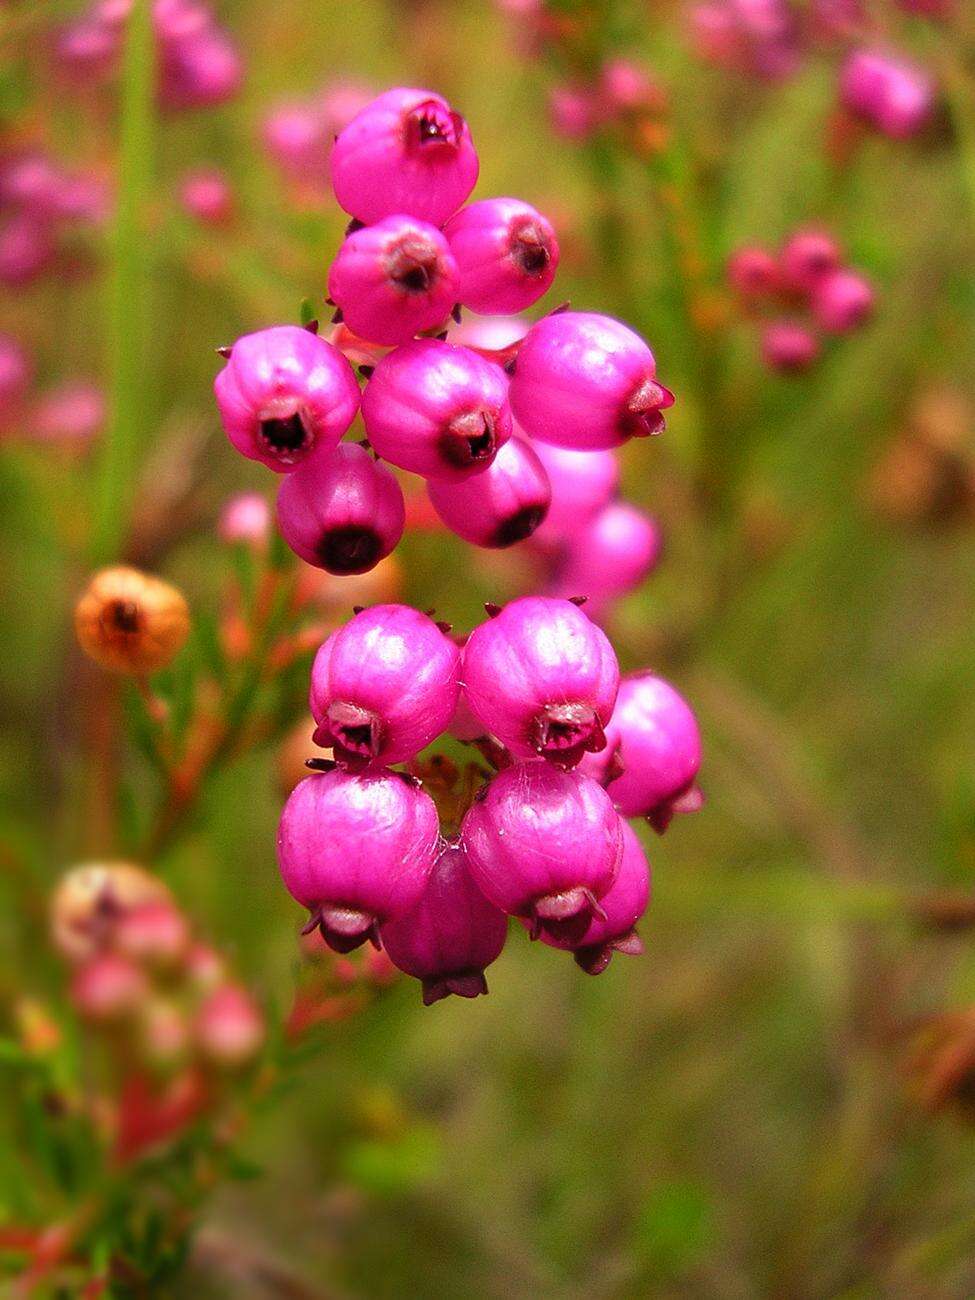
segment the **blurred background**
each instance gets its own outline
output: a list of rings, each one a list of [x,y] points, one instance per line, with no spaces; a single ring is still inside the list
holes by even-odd
[[[968,1296],[975,1287],[975,949],[975,695],[975,26],[970,5],[793,5],[782,32],[659,0],[573,2],[220,0],[212,16],[241,64],[210,97],[183,67],[151,94],[153,33],[105,49],[77,38],[82,4],[0,4],[0,328],[20,349],[0,447],[0,718],[0,992],[6,1036],[0,1058],[0,1262],[19,1294],[240,1296]],[[598,980],[517,932],[490,975],[491,997],[422,1007],[414,985],[354,974],[298,1043],[286,1041],[294,988],[325,980],[322,954],[298,955],[298,910],[279,883],[274,854],[275,822],[302,748],[308,660],[316,632],[359,599],[333,583],[314,589],[308,636],[273,680],[250,680],[249,713],[183,801],[152,743],[153,702],[83,660],[72,631],[72,608],[94,565],[124,557],[178,585],[189,602],[195,634],[155,689],[186,727],[253,650],[234,603],[261,578],[263,562],[217,535],[223,502],[246,489],[273,499],[267,471],[233,453],[220,430],[211,392],[219,345],[322,304],[327,268],[346,226],[322,163],[341,103],[397,84],[431,86],[466,115],[482,161],[478,195],[518,194],[552,218],[564,252],[557,285],[535,315],[562,301],[619,316],[645,335],[677,400],[665,436],[622,449],[624,495],[659,520],[666,548],[656,571],[605,617],[625,669],[653,665],[695,706],[705,736],[705,810],[645,839],[655,873],[643,958],[618,958]],[[156,872],[264,1010],[274,1086],[233,1103],[232,1159],[211,1157],[227,1136],[223,1111],[192,1142],[112,1163],[101,1124],[81,1104],[102,1059],[78,1026],[47,920],[52,887],[68,866],[88,859],[129,858]],[[819,356],[794,374],[761,345],[770,309],[737,292],[725,268],[741,246],[774,248],[808,225],[829,229],[876,295],[871,319],[849,334],[815,333]],[[530,547],[476,552],[416,508],[408,534],[377,586],[462,627],[539,580]],[[890,49],[930,76],[930,102],[918,129],[886,131],[841,107],[839,83],[851,49]],[[38,192],[9,181],[24,156],[61,169],[60,207],[41,221]],[[634,75],[614,99],[600,78],[619,59]]]

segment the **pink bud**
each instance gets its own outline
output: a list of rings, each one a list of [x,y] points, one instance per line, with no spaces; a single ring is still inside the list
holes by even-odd
[[[279,105],[268,114],[262,126],[262,140],[265,148],[275,165],[291,179],[324,188],[328,175],[328,159],[332,141],[325,115],[318,104],[293,103]]]
[[[592,603],[586,607],[591,617],[608,601],[634,591],[655,568],[662,552],[663,540],[659,525],[649,514],[626,502],[616,501],[610,503],[583,525],[571,538],[557,575],[552,594],[563,596],[586,595]]]
[[[779,263],[772,253],[762,247],[743,247],[735,252],[728,262],[728,278],[733,288],[746,300],[753,300],[771,295],[779,289],[781,280]]]
[[[840,86],[842,99],[847,108],[882,133],[895,138],[905,138],[915,135],[927,122],[931,113],[935,93],[931,78],[925,70],[903,58],[891,56],[875,49],[861,49],[850,54],[842,70]]]
[[[566,84],[552,89],[549,96],[549,112],[553,127],[556,132],[572,140],[584,139],[591,134],[599,124],[599,110],[595,93],[585,87]]]
[[[236,495],[228,500],[221,511],[217,529],[220,540],[229,545],[243,544],[256,548],[264,547],[270,534],[271,513],[266,499],[258,493],[249,492]]]
[[[606,731],[607,746],[601,753],[585,757],[580,770],[608,783],[606,789],[624,817],[646,816],[658,833],[663,833],[675,812],[696,811],[703,801],[695,783],[701,760],[701,740],[696,718],[683,697],[664,680],[648,672],[623,677],[616,705]],[[612,775],[621,764],[622,775]]]
[[[526,763],[507,768],[492,779],[482,798],[474,802],[464,819],[461,838],[474,879],[484,894],[502,910],[530,921],[534,936],[542,932],[572,940],[581,937],[601,910],[599,900],[609,891],[617,875],[622,849],[621,823],[603,789],[593,780],[574,772],[564,772],[544,763]]]
[[[314,743],[333,749],[336,760],[354,768],[386,766],[412,759],[447,728],[458,702],[460,652],[454,643],[429,616],[406,605],[388,604],[364,609],[320,646],[312,668],[310,703],[317,726]]]
[[[215,989],[205,997],[196,1017],[195,1036],[203,1055],[212,1063],[223,1068],[238,1068],[253,1059],[260,1049],[265,1035],[264,1017],[251,997],[240,985],[226,984]]]
[[[165,107],[174,110],[212,107],[234,97],[240,89],[243,79],[243,67],[237,50],[226,33],[214,24],[198,33],[163,42],[160,63],[160,99]]]
[[[635,927],[647,908],[651,890],[650,867],[640,841],[630,826],[621,819],[622,851],[619,872],[613,885],[599,902],[604,916],[594,916],[582,937],[573,942],[544,931],[540,936],[543,942],[554,947],[573,951],[578,965],[589,974],[598,975],[607,968],[615,951],[637,956],[643,952],[643,946]]]
[[[217,169],[209,168],[195,170],[184,177],[180,186],[180,201],[187,212],[203,224],[221,226],[232,220],[234,213],[233,193],[225,175]]]
[[[387,771],[354,775],[338,769],[306,778],[292,792],[282,812],[278,835],[278,859],[284,883],[295,899],[311,913],[311,923],[319,927],[326,942],[337,951],[348,952],[370,939],[378,946],[378,927],[417,905],[439,850],[439,822],[436,807],[428,795],[408,777]]]
[[[429,480],[428,487],[430,499],[443,522],[463,539],[475,545],[488,548],[506,548],[531,536],[545,517],[552,492],[545,470],[534,449],[523,439],[513,437],[501,447],[491,465],[481,473],[459,482]]]
[[[461,480],[486,468],[511,432],[511,414],[508,402],[508,381],[502,369],[471,351],[436,340],[415,340],[396,349],[380,361],[362,396],[362,412],[367,434],[376,453],[393,464],[429,478]]]
[[[652,351],[638,335],[617,320],[597,314],[568,311],[547,316],[534,325],[521,344],[511,385],[512,409],[521,426],[535,438],[584,451],[612,447],[632,437],[662,433],[664,426],[662,411],[673,404],[673,396],[655,380],[656,368]]]
[[[534,535],[535,539],[547,546],[560,545],[571,539],[601,508],[610,502],[619,487],[620,469],[616,454],[611,450],[579,451],[537,441],[533,447],[545,469],[551,485],[551,502],[547,516]]]
[[[784,280],[791,289],[806,293],[811,292],[824,277],[840,265],[842,252],[836,240],[827,232],[810,228],[795,232],[784,245],[781,255],[781,266]]]
[[[472,191],[478,175],[478,161],[466,122],[442,97],[426,90],[398,88],[381,95],[364,108],[341,132],[332,150],[331,167],[335,196],[344,210],[367,225],[402,212],[440,226],[458,209]]]
[[[0,226],[0,283],[15,288],[29,284],[50,268],[56,256],[56,249],[50,226],[25,213],[13,215]]]
[[[5,415],[18,405],[26,394],[32,378],[33,368],[31,360],[27,352],[17,339],[10,334],[0,333],[0,414]]]
[[[813,298],[813,312],[820,327],[830,333],[845,333],[853,331],[865,323],[872,313],[875,299],[873,290],[868,280],[857,272],[841,267],[825,276],[816,287]]]
[[[512,602],[472,632],[463,651],[462,677],[466,701],[487,730],[519,757],[541,756],[564,767],[573,767],[587,750],[601,750],[605,743],[603,728],[612,713],[619,681],[619,670],[615,654],[605,634],[572,601],[538,597],[525,597]]]
[[[228,362],[216,377],[214,387],[222,421],[230,440],[244,456],[261,461],[277,472],[289,472],[313,451],[336,446],[352,422],[359,406],[359,388],[350,364],[338,350],[306,329],[284,324],[241,337],[234,344]]]
[[[346,326],[361,338],[383,345],[406,343],[418,333],[444,324],[458,298],[459,280],[457,264],[445,238],[436,228],[415,218],[395,215],[349,234],[328,271],[328,293],[341,311]]]
[[[382,941],[391,960],[400,970],[422,981],[424,1006],[452,994],[468,998],[489,992],[483,970],[500,956],[508,934],[505,914],[482,894],[472,876],[463,847],[449,846],[440,854],[420,899],[412,910],[382,927]]]
[[[32,409],[30,420],[33,436],[42,441],[66,445],[85,446],[103,432],[106,418],[106,407],[104,394],[101,388],[89,382],[76,380],[65,382],[40,396]]]
[[[762,355],[766,363],[771,369],[787,374],[798,374],[808,370],[818,357],[820,349],[816,338],[809,329],[799,323],[788,320],[777,320],[767,325],[762,336]]]
[[[89,1020],[100,1022],[116,1021],[131,1014],[146,996],[147,986],[144,974],[133,961],[114,953],[106,952],[94,956],[76,969],[71,984],[71,1000],[78,1011]]]
[[[115,934],[115,944],[122,954],[141,964],[164,966],[174,966],[185,954],[189,944],[189,930],[186,920],[177,909],[168,902],[153,900],[131,909],[118,919]]]
[[[372,569],[396,548],[405,526],[405,505],[401,488],[389,469],[375,462],[361,445],[345,443],[309,458],[281,482],[276,511],[281,532],[290,548],[308,563],[338,575],[362,574]]]
[[[459,301],[474,312],[491,314],[520,312],[538,300],[553,283],[558,265],[559,251],[554,230],[546,218],[530,205],[518,199],[500,198],[478,201],[464,208],[447,223],[444,232],[459,269],[460,279]]]

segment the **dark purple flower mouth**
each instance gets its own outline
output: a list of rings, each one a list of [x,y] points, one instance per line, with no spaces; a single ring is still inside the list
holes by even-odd
[[[387,251],[384,261],[387,277],[406,293],[419,295],[429,292],[441,276],[441,264],[436,248],[418,232],[411,232],[401,238]]]
[[[467,412],[456,417],[445,430],[440,440],[440,449],[445,460],[459,468],[464,468],[477,464],[490,462],[497,450],[494,416],[484,409]]]
[[[380,753],[383,736],[383,728],[380,719],[373,713],[351,703],[336,701],[329,706],[326,716],[316,729],[313,737],[314,743],[324,748],[332,748],[337,760],[354,769],[364,767]]]
[[[536,752],[558,765],[567,768],[575,766],[585,752],[597,752],[606,746],[606,738],[595,711],[586,704],[553,704],[547,706],[531,722],[529,740]]]
[[[434,100],[427,100],[415,107],[407,116],[407,135],[408,143],[412,149],[427,154],[443,151],[456,151],[464,131],[464,119],[457,113],[450,111]]]
[[[484,971],[471,969],[425,979],[422,982],[424,1005],[430,1005],[452,994],[466,998],[470,998],[489,993]]]
[[[591,890],[581,886],[535,899],[530,914],[530,935],[535,940],[543,931],[552,937],[570,943],[577,943],[585,934],[595,916],[605,920],[605,914]]]
[[[492,539],[493,547],[504,548],[526,539],[532,535],[547,515],[547,506],[536,505],[525,507],[501,523],[496,530]]]
[[[308,934],[317,928],[328,946],[338,953],[348,953],[361,946],[368,941],[377,949],[381,948],[377,917],[358,909],[336,905],[326,905],[313,911],[301,934]]]
[[[300,412],[296,411],[289,415],[280,417],[271,416],[260,421],[260,434],[262,441],[269,451],[273,453],[278,460],[285,464],[295,463],[309,449],[313,440],[313,435]]]
[[[591,975],[597,975],[603,972],[609,965],[615,951],[629,955],[642,955],[645,946],[634,928],[624,934],[600,944],[586,945],[577,949],[574,954],[574,959],[581,969]]]
[[[381,557],[382,542],[378,534],[370,527],[351,525],[332,529],[325,533],[317,547],[317,553],[326,571],[342,576],[363,573],[373,568]]]
[[[510,240],[510,256],[522,272],[531,277],[537,277],[544,273],[551,259],[551,250],[548,241],[538,223],[529,218],[524,220],[512,229]]]
[[[624,437],[639,437],[652,436],[662,433],[667,425],[661,412],[674,405],[675,398],[672,392],[652,379],[647,378],[632,393],[619,418],[619,432]]]

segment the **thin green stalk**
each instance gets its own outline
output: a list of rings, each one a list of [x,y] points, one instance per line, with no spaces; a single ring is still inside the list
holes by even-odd
[[[148,315],[149,253],[145,217],[153,170],[155,66],[151,0],[135,0],[127,28],[119,116],[119,154],[115,220],[110,245],[111,251],[106,318],[106,338],[110,416],[94,486],[92,556],[95,564],[104,564],[118,557],[123,548],[131,512],[139,449],[145,442],[147,406],[145,398]]]

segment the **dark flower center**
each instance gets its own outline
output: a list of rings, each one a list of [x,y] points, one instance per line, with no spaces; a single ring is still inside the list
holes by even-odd
[[[595,916],[605,920],[605,913],[590,889],[580,886],[536,899],[531,910],[531,938],[536,938],[543,931],[558,939],[572,943],[576,943],[583,938]]]
[[[135,634],[140,630],[142,621],[141,609],[135,601],[128,599],[120,599],[111,602],[107,609],[103,618],[116,632],[127,634]]]
[[[449,111],[432,99],[415,106],[407,118],[407,141],[415,150],[430,153],[446,150],[453,151],[458,147],[463,131],[463,119],[459,114]]]
[[[526,506],[503,522],[496,531],[492,539],[492,545],[498,548],[508,547],[531,536],[545,518],[547,507],[542,505]]]
[[[511,231],[510,256],[522,272],[531,277],[539,276],[544,272],[550,262],[551,254],[549,243],[540,227],[535,221],[527,220]]]
[[[411,233],[406,235],[389,250],[385,262],[386,270],[390,280],[408,293],[419,294],[428,292],[440,277],[440,266],[436,248],[418,233]]]
[[[648,378],[641,382],[631,394],[626,404],[621,410],[618,425],[620,434],[624,437],[637,437],[652,436],[662,433],[666,426],[662,411],[674,405],[673,393],[652,379]]]
[[[382,556],[382,540],[373,529],[360,525],[350,525],[329,530],[323,537],[318,547],[318,554],[324,568],[331,573],[342,576],[363,573],[373,568]]]
[[[316,730],[313,738],[316,744],[333,748],[336,759],[353,768],[361,768],[378,755],[382,746],[383,734],[382,722],[374,713],[355,704],[344,701],[334,701],[329,707],[325,718]]]
[[[326,905],[312,915],[305,929],[306,933],[317,927],[327,945],[335,951],[343,954],[352,951],[368,941],[377,949],[382,946],[379,939],[377,918],[356,908],[339,905]]]
[[[586,751],[596,752],[604,748],[606,743],[604,732],[593,709],[584,703],[569,704],[552,704],[545,707],[532,722],[529,735],[530,740],[537,753],[566,768],[575,766]]]
[[[440,448],[444,457],[449,463],[458,467],[467,467],[471,465],[491,461],[497,449],[495,433],[494,416],[486,410],[476,410],[458,416],[450,423],[441,440]]]
[[[284,417],[270,417],[260,421],[260,433],[265,445],[285,463],[290,463],[294,458],[294,453],[306,450],[311,441],[311,435],[300,413],[296,411],[292,415]]]

